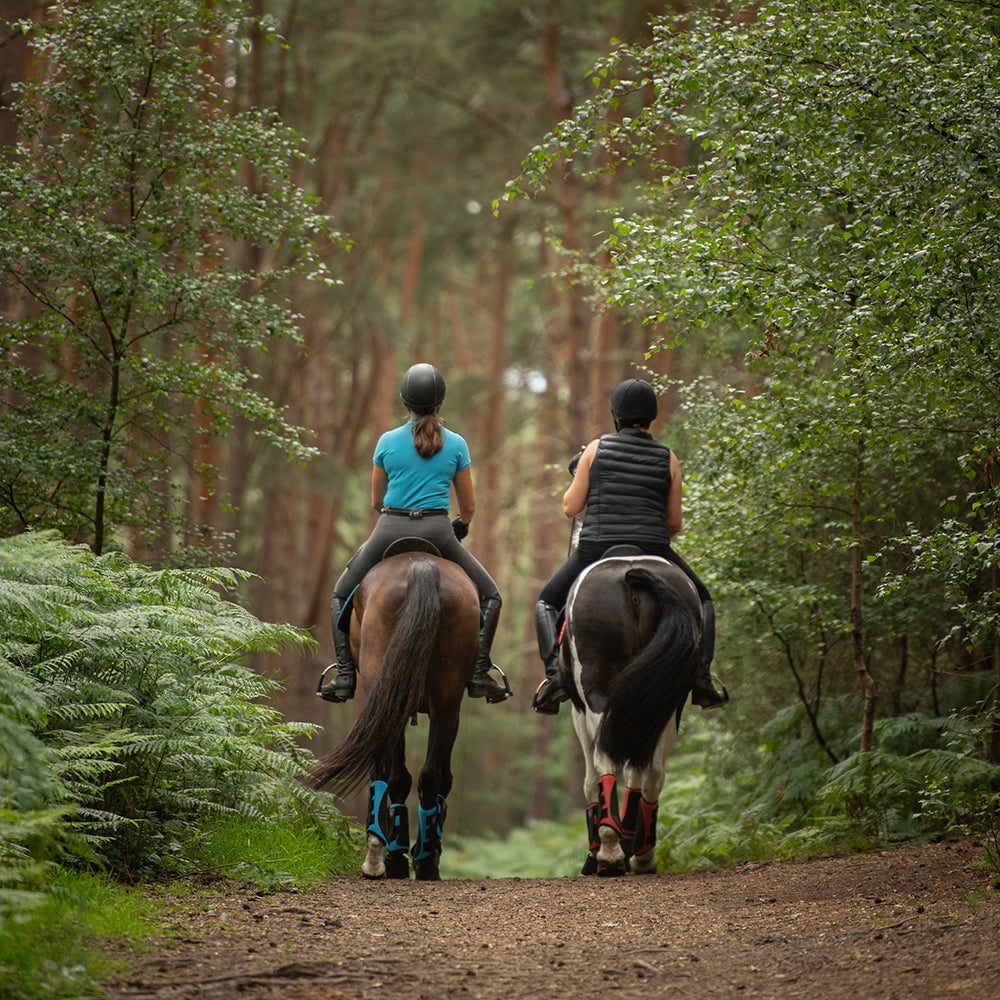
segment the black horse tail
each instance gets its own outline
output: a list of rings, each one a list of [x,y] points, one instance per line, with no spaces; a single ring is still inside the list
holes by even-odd
[[[697,615],[678,593],[659,576],[642,567],[633,567],[626,572],[625,582],[631,589],[649,593],[657,605],[657,627],[649,642],[630,659],[611,685],[596,744],[617,766],[627,763],[640,768],[651,765],[662,732],[672,716],[678,713],[691,689],[700,647],[701,629]]]
[[[424,699],[427,674],[439,626],[441,606],[439,569],[431,560],[417,559],[410,567],[405,595],[380,671],[354,727],[342,743],[318,761],[310,773],[310,784],[317,788],[336,781],[344,793],[358,787],[375,771],[384,772],[390,769],[392,751],[397,745],[397,738],[409,719],[417,713]]]

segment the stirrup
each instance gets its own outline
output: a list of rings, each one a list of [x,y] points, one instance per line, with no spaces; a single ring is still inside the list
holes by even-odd
[[[335,662],[326,667],[321,674],[317,684],[316,694],[325,700],[336,703],[343,703],[353,698],[356,690],[356,668],[352,666],[348,668]],[[334,668],[338,668],[338,675],[331,681],[324,685],[324,680],[328,672]],[[338,684],[342,679],[347,680],[346,672],[349,668],[351,675],[347,686]]]
[[[729,703],[730,699],[728,692],[718,675],[710,674],[707,686],[696,684],[692,690],[691,697],[692,704],[707,710],[721,707]],[[715,689],[713,682],[717,682],[722,689],[721,694]]]
[[[532,709],[541,714],[556,715],[559,710],[559,704],[569,699],[569,695],[566,691],[560,678],[546,676],[537,688],[532,701]]]
[[[512,693],[507,677],[500,667],[492,663],[488,668],[480,673],[473,673],[467,683],[467,691],[470,697],[485,697],[488,704],[500,703],[511,697]],[[503,688],[489,675],[490,670],[495,670],[503,680]],[[478,681],[482,688],[480,693],[473,693],[473,687]]]

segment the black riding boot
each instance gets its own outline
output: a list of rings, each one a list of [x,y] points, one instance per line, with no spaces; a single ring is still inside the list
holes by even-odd
[[[702,602],[703,626],[701,650],[701,660],[694,681],[692,692],[692,703],[704,709],[720,707],[729,701],[728,693],[723,685],[721,694],[714,688],[710,667],[714,658],[715,636],[715,614],[712,600]]]
[[[535,621],[539,652],[545,666],[545,678],[536,691],[531,705],[536,712],[553,715],[558,713],[560,703],[568,700],[569,696],[565,689],[560,674],[559,662],[558,621],[561,611],[543,601],[537,601],[535,609]]]
[[[486,598],[481,601],[480,607],[482,618],[479,653],[467,686],[467,694],[472,698],[485,697],[490,704],[504,701],[513,694],[502,671],[491,662],[490,653],[497,626],[502,603],[500,596]],[[503,687],[488,674],[491,669],[497,669],[504,681]]]
[[[351,650],[348,632],[341,630],[338,626],[344,604],[343,598],[333,592],[330,603],[331,622],[337,662],[326,669],[321,677],[317,693],[326,700],[338,703],[353,699],[356,689],[356,669]],[[323,678],[333,666],[337,666],[337,673],[333,680],[324,685]]]

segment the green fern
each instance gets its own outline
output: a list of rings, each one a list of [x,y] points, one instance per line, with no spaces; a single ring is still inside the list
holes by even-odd
[[[49,534],[27,534],[0,541],[0,735],[4,735],[0,779],[10,805],[76,806],[61,822],[101,863],[120,873],[184,870],[185,845],[198,837],[207,819],[234,815],[257,821],[330,808],[301,782],[312,760],[297,742],[315,727],[286,722],[263,702],[277,686],[243,665],[253,652],[309,645],[309,635],[289,626],[264,623],[221,595],[239,585],[247,575],[232,569],[149,570],[116,553],[100,557]],[[18,763],[28,759],[39,763],[26,773]]]

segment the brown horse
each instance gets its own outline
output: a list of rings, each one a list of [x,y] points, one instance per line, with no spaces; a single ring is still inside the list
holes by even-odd
[[[480,622],[479,600],[475,586],[458,565],[423,551],[390,556],[370,570],[354,595],[350,634],[361,689],[367,697],[353,729],[339,746],[319,761],[312,774],[315,787],[337,782],[344,791],[358,787],[366,778],[370,781],[366,856],[362,871],[366,877],[409,878],[409,852],[417,880],[439,880],[439,863],[446,799],[452,786],[451,755],[459,726],[460,708],[477,653]],[[406,800],[413,782],[405,762],[405,726],[422,712],[430,718],[426,757],[418,779],[418,835],[411,848]]]
[[[603,559],[585,568],[575,582],[567,600],[565,640],[561,650],[561,670],[566,689],[572,694],[574,727],[584,755],[589,851],[583,874],[620,875],[626,872],[655,873],[656,810],[665,775],[665,760],[675,742],[684,703],[691,691],[701,640],[701,605],[693,585],[680,569],[660,557],[637,554]],[[619,812],[616,773],[623,773],[624,794]]]

